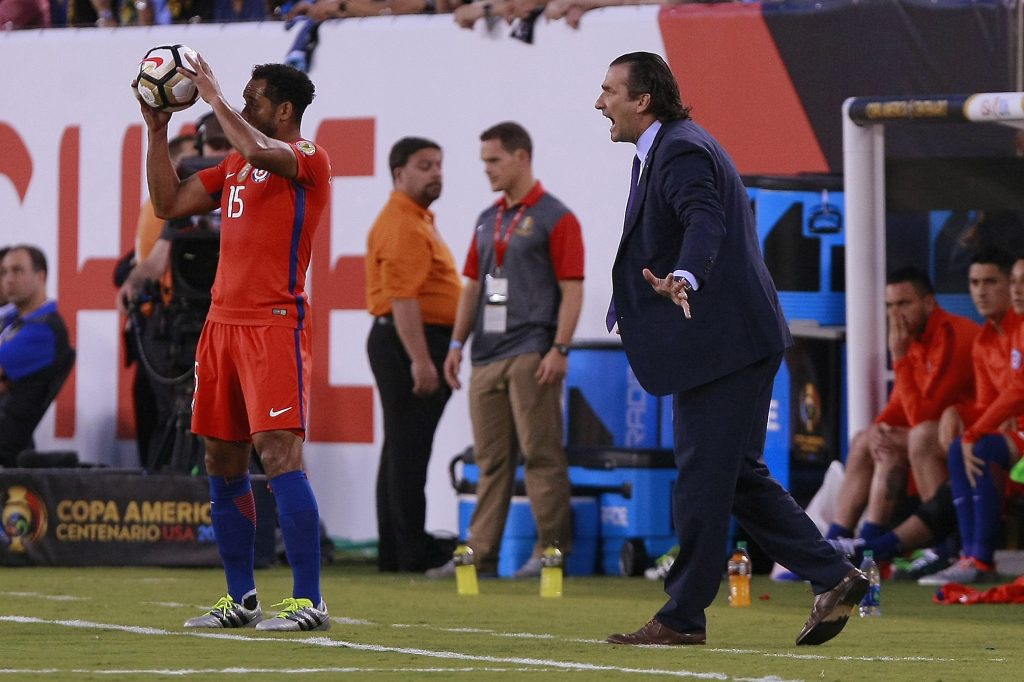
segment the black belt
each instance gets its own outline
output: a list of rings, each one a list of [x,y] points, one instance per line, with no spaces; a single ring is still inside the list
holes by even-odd
[[[393,316],[389,315],[375,317],[375,324],[383,326],[394,326],[394,321]]]

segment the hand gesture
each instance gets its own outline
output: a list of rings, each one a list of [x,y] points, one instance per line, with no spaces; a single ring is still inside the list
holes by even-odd
[[[688,282],[684,279],[676,280],[671,273],[662,278],[656,277],[650,269],[644,268],[642,275],[656,293],[667,298],[683,309],[683,313],[687,319],[692,319],[687,289]]]
[[[196,73],[192,73],[186,69],[179,68],[179,72],[196,84],[200,97],[208,104],[222,97],[220,88],[211,68],[202,56],[198,52],[195,60],[189,54],[185,54],[185,58]]]
[[[894,362],[901,359],[906,356],[909,346],[912,341],[908,326],[904,318],[897,312],[893,312],[888,315],[889,321],[888,344],[891,355]]]

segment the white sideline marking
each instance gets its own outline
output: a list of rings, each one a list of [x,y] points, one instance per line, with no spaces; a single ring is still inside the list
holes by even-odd
[[[100,670],[78,669],[0,669],[0,675],[43,675],[66,674],[123,675],[201,676],[223,674],[235,674],[239,675],[264,674],[361,673],[485,673],[525,672],[532,673],[548,673],[556,671],[539,668],[514,667],[406,668],[323,667],[319,668],[243,668],[234,667],[218,669],[112,669]]]
[[[729,676],[723,673],[676,670],[644,669],[530,658],[485,656],[468,654],[452,651],[436,651],[424,649],[366,644],[332,639],[320,636],[302,639],[270,637],[248,636],[226,633],[179,632],[156,628],[103,623],[79,620],[50,620],[32,617],[14,616],[0,616],[0,622],[54,625],[76,628],[107,630],[146,635],[189,637],[251,642],[280,643],[292,646],[298,644],[329,648],[341,648],[386,653],[395,653],[452,660],[477,661],[488,663],[545,668],[560,671],[605,671],[716,680],[728,680]]]
[[[69,595],[52,595],[35,592],[25,591],[3,591],[0,595],[18,597],[22,597],[64,602],[71,601],[86,601],[88,598]]]

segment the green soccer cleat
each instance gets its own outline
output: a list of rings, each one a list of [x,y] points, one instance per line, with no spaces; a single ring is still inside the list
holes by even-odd
[[[260,622],[255,629],[263,631],[301,631],[328,630],[330,626],[330,620],[325,603],[322,599],[318,607],[314,607],[310,599],[285,598],[282,602],[273,605],[273,608],[282,607],[282,611],[273,618]]]
[[[242,604],[235,602],[229,594],[218,600],[212,609],[204,615],[187,620],[183,626],[187,628],[236,628],[253,627],[262,620],[262,611],[258,601],[254,609],[248,609]]]

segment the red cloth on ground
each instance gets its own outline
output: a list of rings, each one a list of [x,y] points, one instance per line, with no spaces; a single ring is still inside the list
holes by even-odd
[[[943,604],[976,604],[980,603],[993,604],[1024,604],[1024,575],[1010,583],[993,587],[984,591],[979,591],[963,584],[951,583],[941,587],[933,598],[936,603]]]

